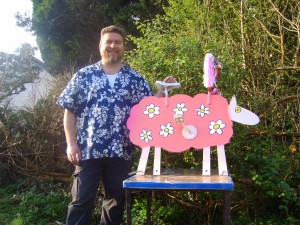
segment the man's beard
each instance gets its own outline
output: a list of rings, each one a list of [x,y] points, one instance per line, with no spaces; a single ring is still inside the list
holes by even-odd
[[[102,56],[102,60],[109,64],[111,64],[111,65],[120,63],[123,57],[123,54],[117,53],[118,54],[114,54],[112,55],[107,52],[104,52]]]

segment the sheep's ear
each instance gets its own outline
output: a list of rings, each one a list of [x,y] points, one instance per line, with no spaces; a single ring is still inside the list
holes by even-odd
[[[236,97],[237,96],[233,95],[231,100],[230,103],[231,106],[236,105],[237,105],[237,102]]]

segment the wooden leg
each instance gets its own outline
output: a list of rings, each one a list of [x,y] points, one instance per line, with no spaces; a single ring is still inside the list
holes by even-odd
[[[206,147],[204,148],[203,149],[203,156],[202,171],[202,175],[211,175],[211,169],[210,160],[211,162],[210,153],[210,147]]]
[[[228,175],[228,171],[227,166],[225,152],[224,145],[219,145],[221,146],[217,146],[218,162],[219,175],[226,175],[226,176]]]
[[[142,151],[141,156],[139,162],[137,173],[137,175],[144,175],[145,173],[147,163],[150,149],[150,145],[149,147],[146,147],[142,148]]]
[[[161,167],[161,147],[155,147],[154,158],[154,164],[153,171],[153,175],[160,175]]]
[[[126,210],[127,220],[126,225],[131,225],[131,193],[130,189],[125,189],[126,203]]]
[[[231,202],[230,195],[230,191],[223,191],[223,225],[230,225],[230,206]]]
[[[152,201],[151,197],[152,198],[151,194],[152,192],[151,190],[147,190],[147,213],[146,211],[147,215],[146,214],[147,218],[146,225],[150,225],[151,223],[151,207]]]

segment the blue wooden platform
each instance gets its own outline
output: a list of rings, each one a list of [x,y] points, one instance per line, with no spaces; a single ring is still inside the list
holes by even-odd
[[[217,171],[212,172],[213,175],[207,176],[202,176],[202,170],[182,169],[172,170],[170,169],[162,171],[161,175],[156,176],[149,173],[152,171],[147,171],[145,175],[136,175],[128,179],[123,182],[123,186],[126,190],[127,188],[134,189],[179,189],[183,190],[185,189],[192,190],[190,189],[201,190],[227,190],[229,191],[234,189],[234,184],[230,176],[221,176],[217,175]]]

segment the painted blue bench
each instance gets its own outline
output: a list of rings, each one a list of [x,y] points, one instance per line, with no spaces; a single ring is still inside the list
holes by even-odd
[[[123,186],[125,190],[126,198],[127,225],[131,225],[131,192],[135,190],[142,190],[146,191],[150,193],[157,190],[170,191],[174,190],[179,191],[211,191],[222,192],[223,200],[223,225],[230,225],[230,193],[234,188],[234,184],[230,175],[220,176],[217,170],[212,170],[212,174],[208,176],[206,175],[202,175],[202,170],[194,169],[178,169],[174,170],[166,169],[161,171],[161,175],[153,175],[151,170],[146,171],[145,175],[135,175],[131,177],[123,182]],[[150,194],[148,194],[147,215],[147,224],[151,224],[150,218],[151,212]]]

